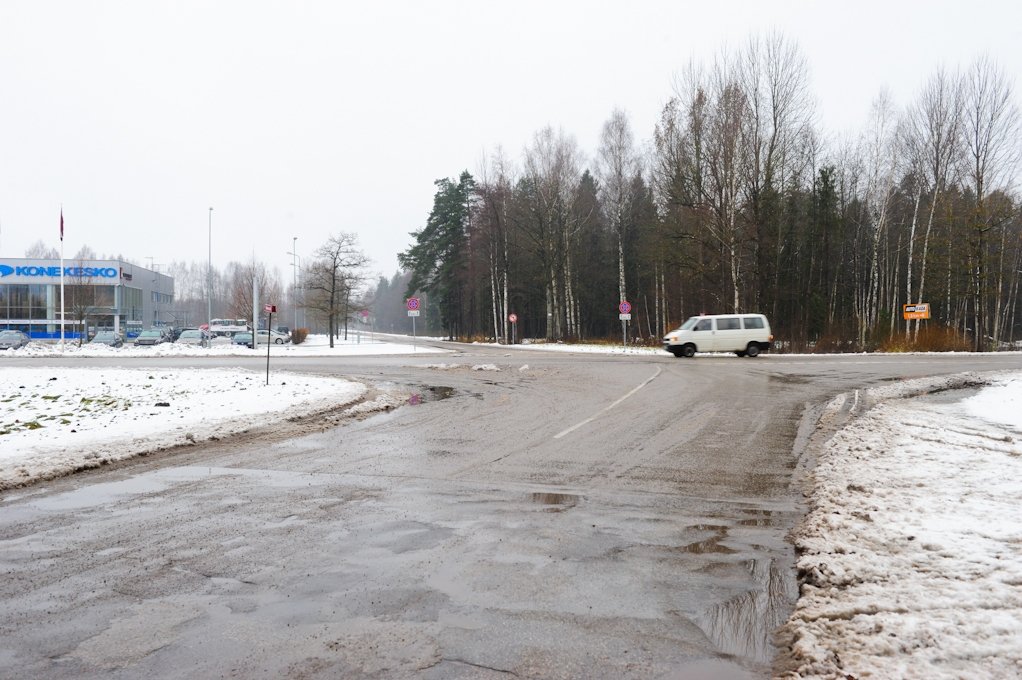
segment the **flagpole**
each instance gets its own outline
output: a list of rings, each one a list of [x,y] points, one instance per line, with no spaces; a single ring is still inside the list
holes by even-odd
[[[64,288],[64,227],[62,211],[61,205],[60,218],[60,234],[61,250],[60,281],[61,319],[60,328],[60,351],[64,352],[64,323],[65,319]]]

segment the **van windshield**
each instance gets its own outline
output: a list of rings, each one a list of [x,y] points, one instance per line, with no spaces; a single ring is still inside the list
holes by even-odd
[[[700,317],[693,316],[695,317],[691,317],[684,322],[678,330],[691,330],[698,321]]]

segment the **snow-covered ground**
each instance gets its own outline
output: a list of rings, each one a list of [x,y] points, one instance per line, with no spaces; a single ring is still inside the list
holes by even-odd
[[[913,397],[953,386],[962,380],[943,378],[904,382],[837,398],[828,408],[835,413],[867,403],[877,404],[836,434],[825,446],[811,474],[810,511],[795,535],[804,582],[796,609],[784,628],[797,669],[790,678],[1022,678],[1022,505],[1018,502],[1022,471],[1022,373],[1006,374],[964,401]],[[20,368],[7,364],[0,376],[0,489],[177,444],[197,443],[269,422],[359,400],[365,387],[341,380],[274,373],[267,388],[264,374],[240,371],[128,369]],[[104,357],[113,352],[197,353],[251,353],[244,348],[182,349],[168,347],[80,350]],[[532,345],[557,351],[623,351],[609,346]],[[322,341],[271,350],[329,353]],[[335,348],[334,353],[355,353],[363,342]],[[436,370],[460,368],[460,363],[429,364]],[[355,411],[397,404],[355,404]],[[491,364],[465,366],[482,371],[499,369]]]
[[[993,385],[962,401],[899,397],[946,387],[946,378],[875,389],[861,398],[881,402],[835,435],[826,446],[812,474],[811,510],[795,536],[804,583],[797,606],[784,631],[793,640],[792,651],[799,669],[790,678],[1022,678],[1022,402],[1022,375],[1003,374]],[[835,410],[848,406],[843,396],[829,406]]]
[[[33,341],[25,347],[8,352],[10,356],[53,357],[64,356],[99,357],[206,356],[266,356],[267,348],[264,344],[254,349],[232,344],[228,338],[217,338],[210,348],[174,343],[168,343],[152,346],[134,346],[130,341],[120,348],[111,348],[103,345],[87,344],[79,347],[76,341],[65,341],[63,348],[56,342]],[[272,344],[269,349],[271,357],[278,356],[339,356],[432,353],[444,353],[448,351],[419,344],[407,344],[412,338],[403,338],[401,343],[387,342],[386,335],[349,331],[348,340],[335,339],[333,348],[329,347],[329,336],[319,334],[311,335],[301,344]]]

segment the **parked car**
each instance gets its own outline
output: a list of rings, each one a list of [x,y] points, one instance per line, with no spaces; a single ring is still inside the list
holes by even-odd
[[[732,352],[741,357],[755,357],[762,351],[767,351],[772,347],[773,341],[769,323],[763,314],[730,314],[720,315],[694,316],[685,321],[679,328],[670,332],[663,339],[663,348],[678,357],[692,357],[697,352]]]
[[[151,346],[161,344],[166,342],[166,336],[162,330],[152,329],[141,332],[135,340],[134,343],[135,346]]]
[[[232,343],[236,345],[243,345],[252,348],[253,346],[253,336],[251,332],[246,331],[244,332],[237,332],[232,335]]]
[[[30,341],[29,336],[22,331],[14,330],[5,330],[0,332],[0,349],[18,349],[27,345]]]
[[[98,331],[92,339],[89,344],[104,345],[116,348],[122,347],[124,343],[119,333],[112,331]]]
[[[264,329],[257,330],[258,343],[263,346],[269,342],[273,342],[275,344],[283,344],[290,341],[290,337],[286,334],[273,330],[268,331]]]
[[[198,345],[204,347],[209,346],[210,337],[208,333],[200,329],[183,329],[180,334],[176,342],[183,345]]]

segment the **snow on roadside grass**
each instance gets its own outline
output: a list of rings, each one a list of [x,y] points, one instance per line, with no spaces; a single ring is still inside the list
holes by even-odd
[[[235,345],[227,338],[218,338],[210,348],[172,343],[136,347],[130,341],[120,348],[113,348],[103,345],[86,344],[80,347],[74,342],[66,342],[63,351],[56,343],[36,341],[21,349],[4,352],[4,357],[109,357],[124,358],[166,356],[222,357],[227,356],[266,356],[267,350],[265,344],[253,349],[240,345]],[[445,353],[449,350],[420,345],[384,341],[378,336],[362,335],[356,338],[353,333],[348,341],[335,338],[334,347],[329,347],[329,336],[317,334],[309,336],[302,344],[273,344],[270,348],[271,357],[320,356],[367,356],[400,354]]]
[[[1022,472],[1022,409],[1022,379],[1015,374],[961,402],[894,398],[879,404],[833,436],[826,445],[813,472],[812,508],[795,535],[802,589],[796,609],[783,630],[793,640],[791,652],[798,669],[784,678],[884,677],[957,678],[961,677],[1022,677],[1022,506],[1017,502]],[[872,391],[871,397],[893,396],[890,387]],[[980,423],[977,416],[1002,425]]]
[[[264,374],[237,369],[157,369],[19,368],[7,366],[0,373],[0,474],[0,490],[176,445],[222,437],[271,422],[295,417],[354,402],[364,394],[366,386],[341,379],[276,373],[267,387]]]

